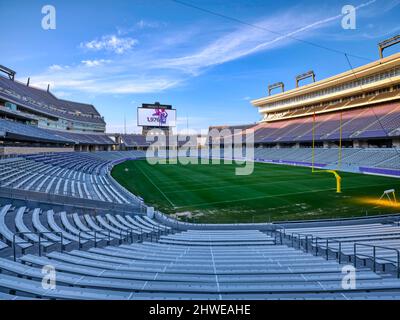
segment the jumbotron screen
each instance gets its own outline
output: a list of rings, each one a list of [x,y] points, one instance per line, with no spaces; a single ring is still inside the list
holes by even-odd
[[[152,108],[138,108],[138,126],[157,127],[176,127],[176,109]]]

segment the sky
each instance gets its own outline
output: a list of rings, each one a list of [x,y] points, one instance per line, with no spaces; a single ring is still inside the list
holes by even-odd
[[[32,85],[45,89],[49,83],[52,92],[60,98],[93,104],[104,117],[109,133],[123,133],[125,118],[127,133],[138,133],[136,110],[142,103],[172,104],[177,110],[178,131],[188,128],[198,131],[206,129],[211,125],[229,125],[254,123],[260,120],[260,115],[249,101],[267,95],[268,85],[282,80],[288,90],[294,87],[296,75],[313,70],[319,80],[350,69],[344,52],[348,54],[351,66],[356,67],[378,59],[377,43],[400,33],[400,0],[271,1],[267,0],[126,0],[67,0],[0,0],[0,63],[17,71],[17,80],[26,81],[30,76]],[[56,26],[54,30],[42,29],[42,7],[51,4],[56,11]],[[356,8],[356,29],[344,29],[342,7],[349,4]],[[399,51],[399,46],[387,49],[386,56]]]

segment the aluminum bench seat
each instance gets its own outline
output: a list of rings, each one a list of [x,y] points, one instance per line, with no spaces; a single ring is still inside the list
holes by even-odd
[[[83,238],[89,240],[93,240],[94,242],[94,238],[93,235],[88,234],[85,232],[79,230],[71,224],[69,220],[68,221],[67,213],[65,212],[61,212],[60,215],[61,221],[66,230],[70,233],[78,236],[78,238],[80,234],[81,238]],[[102,239],[97,239],[97,241],[100,241]]]
[[[22,235],[34,243],[39,243],[39,237],[37,234],[31,233],[32,231],[24,224],[23,217],[25,213],[26,209],[25,207],[22,207],[17,210],[17,213],[15,217],[15,225],[18,231],[26,234]],[[47,247],[51,246],[53,242],[46,241],[46,238],[41,237],[40,242],[42,246]],[[40,208],[35,208],[33,212],[40,212]]]
[[[39,232],[40,232],[44,233],[44,237],[45,237],[53,241],[60,242],[61,242],[61,237],[53,233],[42,224],[39,217],[40,213],[39,211],[34,211],[32,214],[32,223],[35,229]],[[67,245],[71,243],[72,242],[66,239],[63,239],[63,245]]]
[[[399,239],[400,241],[400,234],[380,234],[382,235],[368,236],[369,235],[363,236],[359,236],[343,238],[334,238],[334,240],[340,241],[344,245],[349,244],[347,243],[362,242],[370,242],[368,241],[378,242],[384,240],[394,240]],[[324,240],[319,240],[319,245],[322,245],[324,242]],[[329,244],[333,244],[337,242],[334,241],[330,241]],[[313,244],[317,243],[314,239]]]
[[[242,263],[246,261],[258,260],[266,264],[278,263],[282,265],[287,264],[291,264],[293,265],[297,263],[310,264],[320,262],[323,258],[319,256],[301,256],[297,255],[289,258],[280,256],[276,257],[271,257],[267,255],[247,255],[243,254],[228,256],[230,257],[222,256],[216,256],[212,254],[207,255],[203,255],[199,257],[196,255],[177,254],[171,255],[165,255],[158,253],[154,253],[143,251],[139,252],[117,247],[106,247],[101,250],[108,250],[111,252],[115,252],[120,253],[126,256],[127,254],[139,259],[143,259],[165,261],[177,261],[181,262],[188,261],[195,263],[199,263],[213,259],[217,263],[224,263],[228,264],[235,263]]]
[[[122,239],[122,237],[118,234],[112,232],[108,230],[104,229],[97,225],[94,219],[89,214],[85,214],[84,216],[85,220],[90,228],[91,228],[95,231],[105,235],[107,239],[108,239],[109,236],[111,239]]]
[[[72,215],[74,223],[75,223],[79,230],[84,232],[92,236],[94,236],[95,232],[87,227],[82,221],[79,216],[78,213],[73,213]],[[104,239],[107,237],[103,234],[98,232],[96,232],[96,236],[99,240],[99,241]]]
[[[129,228],[118,221],[114,216],[110,214],[107,214],[105,215],[109,222],[119,229],[134,233],[134,234],[139,235],[142,233],[135,228],[133,229]]]
[[[157,226],[150,223],[145,220],[140,216],[139,215],[135,215],[134,218],[135,219],[141,224],[144,226],[149,227],[147,228],[155,229],[163,231],[166,229],[164,226]]]
[[[308,227],[300,228],[286,228],[285,231],[286,234],[299,233],[308,233],[317,232],[332,231],[330,232],[347,230],[352,231],[352,230],[369,229],[374,229],[379,227],[383,227],[384,225],[380,223],[375,223],[373,224],[368,224],[344,225],[330,226],[312,227],[306,228]],[[280,230],[282,229],[277,229]]]
[[[76,256],[64,253],[52,252],[47,255],[47,256],[57,260],[71,263],[75,265],[77,264],[94,267],[100,267],[113,270],[149,272],[166,273],[191,274],[210,274],[210,270],[213,275],[215,270],[207,269],[196,270],[195,272],[186,268],[176,268],[173,266],[166,266],[161,264],[156,266],[136,266],[132,264],[129,265],[117,262],[109,258],[100,260],[91,258],[85,258],[81,256]],[[317,267],[277,267],[259,270],[261,269],[231,270],[219,270],[217,274],[234,275],[238,275],[249,274],[253,275],[290,274],[300,273],[305,274],[325,274],[341,272],[342,267],[334,264],[323,267],[323,269]],[[361,266],[358,271],[364,270]],[[25,255],[22,259],[27,259]]]
[[[139,231],[142,231],[142,233],[150,233],[153,231],[149,229],[144,229],[130,223],[122,216],[117,214],[116,216],[115,214],[116,219],[122,224],[131,229],[135,229]]]
[[[233,237],[221,236],[217,236],[199,237],[175,234],[173,235],[167,235],[161,236],[162,239],[166,239],[181,241],[202,241],[211,242],[228,241],[232,242],[243,241],[257,241],[274,240],[270,237],[265,235],[266,236],[248,237],[241,236]]]
[[[181,279],[179,274],[162,275],[146,273],[140,273],[121,271],[112,271],[99,268],[91,268],[56,262],[43,258],[31,259],[30,262],[41,267],[51,263],[58,271],[57,276],[58,282],[76,286],[113,288],[122,289],[137,289],[138,283],[143,289],[144,282],[149,282],[173,285],[175,283],[190,285],[203,284],[208,284],[215,285],[216,279],[213,275],[194,276],[188,275]],[[218,278],[219,284],[234,284],[238,285],[243,284],[276,282],[280,284],[291,283],[314,283],[317,281],[322,281],[329,284],[342,280],[342,275],[338,273],[326,276],[312,275],[307,278],[299,274],[297,275],[272,276],[244,277],[235,277],[231,276]],[[4,259],[0,259],[0,266],[5,270],[24,276],[42,279],[41,269],[34,267],[29,267],[20,263]],[[360,273],[358,280],[380,280],[379,276],[370,271]],[[131,280],[131,284],[126,282]],[[240,279],[244,281],[237,281]]]
[[[176,257],[177,255],[182,256],[189,257],[193,259],[203,259],[207,257],[214,257],[214,259],[231,259],[239,256],[244,259],[252,257],[264,257],[271,260],[278,259],[290,260],[297,259],[319,259],[319,257],[315,257],[311,255],[301,255],[297,252],[293,251],[287,251],[283,250],[282,252],[265,250],[238,250],[235,252],[216,252],[210,249],[207,251],[199,252],[188,250],[179,251],[166,249],[165,251],[145,246],[141,247],[128,244],[117,247],[108,247],[105,249],[114,250],[123,250],[128,253],[142,254],[166,256],[167,257],[171,256]]]
[[[0,242],[0,250],[4,249],[8,247],[8,245],[1,241]]]
[[[264,245],[273,244],[273,240],[267,241],[269,240],[259,241],[246,241],[240,242],[233,244],[230,242],[218,242],[220,243],[209,242],[203,241],[205,242],[196,241],[198,242],[192,241],[188,242],[184,241],[171,240],[167,239],[160,239],[159,242],[162,243],[172,244],[179,245],[186,245],[190,244],[192,246],[211,246],[209,245],[218,246],[223,246],[238,245],[242,245],[246,246],[251,245]]]
[[[140,223],[136,220],[131,217],[132,216],[126,215],[125,218],[127,221],[133,225],[137,226],[137,227],[147,231],[148,232],[154,232],[154,229]]]
[[[147,216],[143,216],[143,220],[144,220],[153,225],[169,230],[173,229],[172,228],[168,226],[161,224],[152,219]]]
[[[127,231],[114,227],[109,224],[104,217],[98,215],[97,214],[96,219],[103,228],[104,226],[104,229],[109,231],[116,235],[120,235],[119,236],[120,239],[127,235]]]
[[[5,217],[8,211],[10,210],[11,206],[10,204],[3,206],[0,211],[0,233],[4,239],[10,243],[11,245],[15,240],[15,244],[22,248],[22,249],[26,249],[32,246],[32,244],[26,242],[25,240],[18,236],[15,236],[14,232],[11,231],[8,227],[5,222]]]
[[[327,233],[318,233],[313,235],[322,238],[333,238],[331,239],[340,238],[344,239],[346,238],[350,238],[358,236],[371,236],[369,237],[375,236],[392,234],[392,235],[396,234],[400,234],[400,227],[390,227],[392,228],[387,228],[378,230],[358,231],[354,231],[347,233],[348,232]]]
[[[54,216],[54,212],[53,210],[49,210],[46,214],[47,216],[47,220],[50,227],[53,231],[57,232],[62,234],[64,238],[65,238],[72,241],[79,242],[79,237],[68,232],[61,228],[56,222]],[[80,239],[81,244],[82,243],[85,243],[89,240],[84,239]]]
[[[84,289],[75,287],[63,286],[59,286],[57,285],[55,289],[42,289],[41,280],[36,281],[20,278],[19,277],[2,274],[0,277],[0,288],[6,289],[12,291],[16,291],[32,295],[36,297],[51,298],[63,299],[80,300],[125,300],[130,298],[131,294],[127,292],[123,292],[100,290],[86,288]]]
[[[89,287],[123,290],[157,291],[174,292],[204,292],[208,293],[233,292],[263,292],[267,293],[280,292],[322,292],[343,291],[343,289],[338,281],[326,281],[322,284],[318,281],[311,281],[303,283],[286,282],[274,283],[267,282],[265,283],[216,283],[212,282],[200,283],[187,282],[165,281],[158,281],[130,280],[114,278],[106,279],[103,278],[104,272],[97,276],[84,276],[68,274],[58,271],[58,282],[76,285],[82,285]],[[381,290],[385,288],[396,289],[400,289],[400,280],[393,281],[382,279],[367,280],[358,280],[358,290]],[[35,278],[35,272],[41,280],[41,269],[35,268],[26,268],[26,266],[20,265],[22,268],[21,272]],[[87,273],[91,271],[87,268],[83,268],[81,273]]]
[[[225,265],[212,263],[211,258],[208,263],[203,263],[185,262],[181,263],[178,261],[172,263],[168,261],[159,261],[134,259],[131,255],[117,254],[112,254],[105,252],[100,249],[98,250],[95,248],[89,252],[76,251],[72,251],[68,254],[91,259],[109,262],[115,262],[135,265],[150,266],[158,266],[160,265],[165,266],[168,264],[177,268],[190,268],[194,271],[198,269],[201,270],[201,269],[214,267],[220,270],[244,269],[249,268],[256,268],[259,270],[267,268],[282,267],[286,268],[313,267],[313,268],[320,267],[322,272],[324,267],[333,266],[337,266],[336,262],[332,260],[328,261],[320,260],[319,263],[315,262],[311,264],[309,263],[303,263],[299,262],[298,264],[260,263],[256,262],[252,263],[231,265],[233,264],[231,263]]]

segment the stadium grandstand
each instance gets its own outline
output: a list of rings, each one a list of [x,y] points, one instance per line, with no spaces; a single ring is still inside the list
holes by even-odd
[[[30,78],[25,85],[15,79],[16,72],[4,66],[0,66],[0,70],[5,74],[0,76],[0,128],[2,147],[2,154],[29,153],[36,149],[43,152],[62,151],[98,151],[111,150],[116,143],[105,134],[105,122],[93,105],[59,99],[50,92],[50,86],[45,90],[30,86]]]
[[[209,130],[222,130],[221,139],[208,140],[210,148],[214,144],[222,145],[223,137],[231,139],[236,129],[243,130],[242,135],[250,132],[254,134],[255,160],[262,161],[310,166],[314,164],[327,168],[339,168],[345,171],[386,174],[400,177],[400,55],[398,53],[333,77],[315,82],[315,74],[311,72],[314,82],[304,86],[299,86],[289,91],[283,91],[272,96],[270,89],[268,96],[251,101],[263,118],[257,125],[230,126],[212,126]]]
[[[15,72],[1,66],[7,77],[0,77],[0,135],[3,146],[0,162],[0,299],[15,300],[35,299],[96,300],[190,299],[235,300],[249,299],[292,300],[322,299],[331,300],[400,300],[400,213],[316,220],[268,221],[257,223],[198,223],[168,216],[144,200],[137,185],[150,187],[144,192],[169,201],[173,210],[177,209],[163,190],[162,181],[179,200],[187,201],[188,197],[179,195],[177,174],[179,167],[165,166],[175,171],[152,175],[150,169],[145,169],[145,152],[151,144],[144,135],[106,134],[104,120],[94,106],[58,99],[48,90],[41,90],[15,80]],[[306,168],[308,177],[314,167],[354,172],[396,177],[400,177],[400,53],[327,79],[252,101],[263,117],[258,124],[210,127],[210,132],[227,130],[232,135],[237,128],[254,135],[255,161],[294,165]],[[200,180],[210,178],[202,167],[196,179],[188,167],[182,171],[181,181],[188,190],[189,181],[195,190],[217,194],[221,186]],[[267,182],[279,191],[276,210],[289,210],[281,204],[287,201],[286,185],[278,186],[279,180]],[[221,176],[228,187],[221,192],[218,205],[235,201],[225,199],[233,194],[234,178]],[[343,275],[356,271],[356,286],[343,286]],[[43,273],[56,271],[56,285],[43,285]],[[266,195],[260,192],[248,200],[253,205]],[[132,174],[138,184],[131,188],[126,187]],[[307,184],[300,184],[295,187],[302,195]],[[216,178],[224,170],[219,167],[211,174]],[[282,176],[284,166],[273,166]],[[255,184],[262,184],[266,176],[260,176]],[[245,190],[254,190],[241,179]],[[298,210],[301,204],[287,205]],[[398,190],[385,190],[389,196]],[[141,161],[143,166],[128,166]],[[190,146],[198,148],[199,140]],[[178,142],[178,147],[191,140]],[[299,172],[291,180],[299,180]],[[332,193],[332,187],[322,191]],[[308,191],[316,198],[314,190]]]

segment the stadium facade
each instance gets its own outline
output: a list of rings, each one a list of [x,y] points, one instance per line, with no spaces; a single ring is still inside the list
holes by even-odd
[[[341,137],[346,147],[400,147],[400,131],[398,127],[400,116],[400,53],[388,57],[328,78],[278,94],[257,99],[252,102],[262,116],[262,120],[259,125],[254,128],[256,132],[256,143],[263,146],[295,146],[299,147],[309,146],[313,139],[312,132],[315,128],[315,140],[318,146],[327,147],[339,145],[339,138]]]
[[[93,105],[64,100],[58,98],[50,92],[50,87],[44,90],[31,86],[29,78],[26,84],[15,80],[15,71],[1,65],[0,69],[5,75],[0,77],[0,110],[2,154],[11,154],[39,152],[64,151],[88,151],[111,150],[115,143],[105,134],[106,124],[103,118]]]

